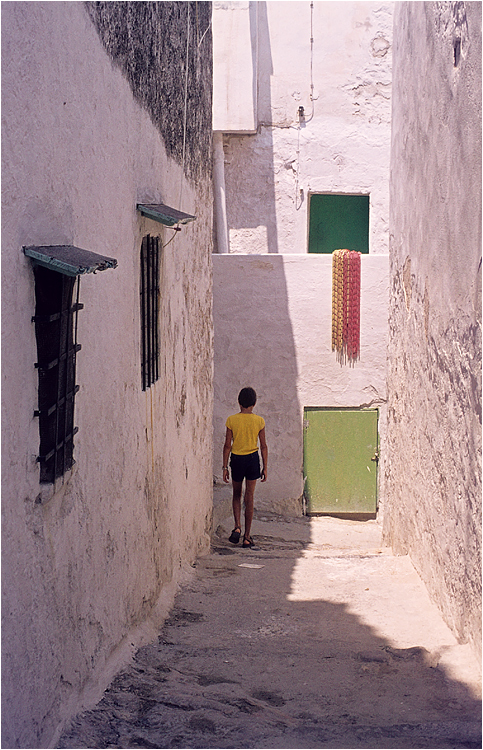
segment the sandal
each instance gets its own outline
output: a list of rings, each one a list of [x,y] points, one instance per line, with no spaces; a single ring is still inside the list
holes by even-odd
[[[235,527],[231,533],[230,538],[229,536],[229,541],[234,544],[238,544],[240,537],[241,533],[241,529],[237,527]]]
[[[244,537],[242,547],[246,549],[251,548],[255,546],[255,544],[251,536],[246,537],[245,535]]]

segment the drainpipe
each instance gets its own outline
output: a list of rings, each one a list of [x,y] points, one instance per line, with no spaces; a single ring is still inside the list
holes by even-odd
[[[216,228],[217,248],[218,254],[229,254],[229,244],[226,211],[225,186],[224,154],[223,143],[223,133],[216,130],[213,134],[214,174],[214,201]]]

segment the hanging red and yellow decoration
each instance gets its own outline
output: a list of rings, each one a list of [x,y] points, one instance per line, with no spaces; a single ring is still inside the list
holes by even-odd
[[[344,249],[333,251],[332,261],[332,350],[337,352],[337,357],[341,364],[347,362],[352,365],[360,356],[360,300],[361,278],[361,253]]]

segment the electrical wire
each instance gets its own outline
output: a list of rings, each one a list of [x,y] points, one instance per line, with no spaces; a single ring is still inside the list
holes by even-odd
[[[310,84],[311,116],[307,119],[303,118],[304,126],[313,119],[315,110],[314,97],[313,68],[313,53],[314,49],[313,26],[313,13],[314,5],[313,0],[311,0],[310,5]],[[299,122],[296,128],[298,132],[297,135],[297,143],[296,160],[297,164],[295,182],[295,207],[297,211],[300,209],[303,203],[303,194],[299,187],[300,161],[300,133],[302,125],[302,116],[299,115]]]
[[[198,48],[200,47],[207,33],[211,27],[212,25],[212,21],[210,18],[210,21],[207,27],[198,43]]]
[[[313,119],[314,115],[314,94],[313,71],[313,53],[314,49],[313,26],[313,15],[314,5],[313,0],[311,0],[310,7],[311,11],[310,30],[310,98],[312,106],[312,111],[310,116],[305,122],[309,122]]]

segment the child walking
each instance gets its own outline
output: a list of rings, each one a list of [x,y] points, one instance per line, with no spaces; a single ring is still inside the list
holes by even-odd
[[[238,397],[240,412],[229,417],[226,422],[226,434],[223,452],[223,481],[229,483],[228,459],[231,453],[230,465],[232,473],[234,528],[228,540],[234,544],[238,544],[241,533],[241,497],[243,480],[245,480],[245,492],[244,496],[245,510],[245,528],[242,546],[249,549],[255,545],[250,534],[254,508],[254,495],[257,479],[261,478],[262,483],[266,481],[267,477],[268,450],[265,435],[265,420],[252,412],[258,398],[253,388],[248,387],[241,390]],[[260,462],[258,450],[258,441],[261,449],[263,467],[260,472]]]

